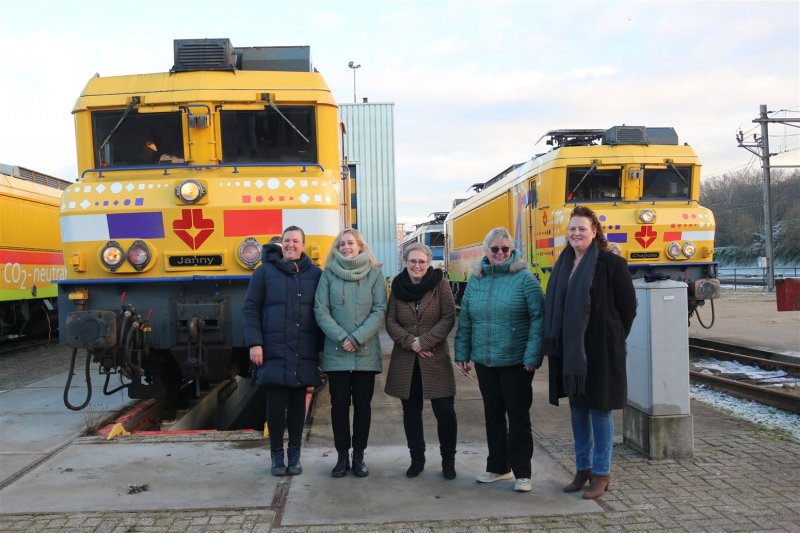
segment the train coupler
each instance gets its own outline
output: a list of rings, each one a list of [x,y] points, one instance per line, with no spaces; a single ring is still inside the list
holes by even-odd
[[[720,282],[718,279],[706,278],[695,280],[689,284],[688,296],[690,300],[707,300],[719,298],[720,294]]]
[[[108,348],[115,346],[117,342],[117,321],[116,312],[105,310],[88,310],[84,311],[71,311],[66,317],[67,343],[70,347],[87,349]]]

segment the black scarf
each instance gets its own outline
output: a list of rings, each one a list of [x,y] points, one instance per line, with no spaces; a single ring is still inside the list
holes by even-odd
[[[591,306],[589,291],[591,287],[599,253],[597,247],[592,245],[586,251],[574,273],[572,269],[576,255],[574,249],[568,245],[560,255],[552,271],[548,282],[545,306],[545,352],[552,358],[557,358],[556,364],[562,371],[564,391],[570,396],[585,394],[585,383],[587,371],[587,362],[584,343],[584,337],[589,321]]]
[[[393,295],[398,299],[402,301],[415,302],[419,300],[428,292],[437,286],[443,278],[443,273],[440,269],[436,269],[429,267],[426,273],[418,284],[414,284],[411,280],[407,268],[398,274],[392,282],[391,289]]]

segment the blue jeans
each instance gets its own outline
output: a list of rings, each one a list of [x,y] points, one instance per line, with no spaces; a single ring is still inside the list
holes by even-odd
[[[608,475],[611,469],[614,429],[614,421],[612,411],[608,410],[601,410],[577,407],[570,404],[571,419],[573,432],[577,471],[591,470],[593,475]]]

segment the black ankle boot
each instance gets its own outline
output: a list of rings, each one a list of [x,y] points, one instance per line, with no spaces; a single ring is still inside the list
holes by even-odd
[[[287,469],[285,465],[284,458],[284,450],[278,451],[271,451],[272,466],[271,467],[271,475],[278,477],[287,475]]]
[[[338,453],[338,459],[336,464],[331,473],[332,477],[339,478],[345,476],[347,471],[350,469],[349,458],[349,454],[346,452],[342,453]]]
[[[354,450],[352,456],[352,467],[354,474],[358,477],[364,477],[368,476],[369,472],[367,466],[364,461],[364,450],[358,451]]]
[[[455,463],[455,457],[442,457],[442,472],[445,479],[451,480],[456,478]]]
[[[287,450],[288,467],[287,467],[286,471],[288,475],[298,475],[302,473],[302,467],[300,463],[300,447],[294,447],[290,446]]]
[[[424,458],[412,458],[411,464],[406,472],[406,477],[413,478],[419,476],[420,473],[424,471],[425,462]]]

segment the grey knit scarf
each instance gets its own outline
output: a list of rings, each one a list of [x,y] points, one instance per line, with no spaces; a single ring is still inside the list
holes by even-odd
[[[361,279],[369,273],[372,267],[370,259],[366,254],[361,253],[353,258],[346,258],[337,251],[334,251],[334,255],[333,259],[328,267],[338,277],[346,281],[356,281]]]
[[[585,394],[585,383],[587,372],[587,362],[584,343],[584,337],[589,321],[591,306],[589,291],[591,287],[599,253],[597,247],[593,245],[588,248],[573,274],[572,269],[576,256],[573,248],[568,244],[554,266],[548,283],[545,307],[545,350],[548,355],[559,360],[562,371],[564,391],[570,396]]]

